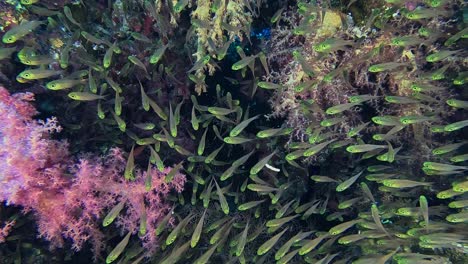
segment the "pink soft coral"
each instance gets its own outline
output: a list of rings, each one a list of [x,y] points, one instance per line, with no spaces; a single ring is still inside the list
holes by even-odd
[[[166,168],[162,173],[152,166],[149,171],[152,176],[152,188],[147,191],[144,183],[147,172],[136,170],[135,181],[126,181],[123,176],[126,160],[122,151],[117,148],[112,149],[106,157],[99,157],[89,154],[83,155],[77,163],[70,156],[67,142],[50,139],[49,134],[60,130],[56,119],[52,118],[45,122],[32,119],[37,112],[30,103],[33,99],[33,94],[18,94],[11,96],[5,88],[0,87],[0,201],[4,201],[8,204],[22,206],[25,211],[32,211],[37,220],[39,235],[50,241],[53,247],[63,247],[65,239],[71,240],[73,249],[80,250],[85,242],[90,241],[97,256],[104,247],[104,236],[100,229],[102,218],[111,208],[124,199],[126,211],[121,213],[116,222],[122,233],[130,232],[134,233],[138,230],[141,216],[147,214],[147,232],[141,239],[144,246],[151,252],[157,247],[154,231],[160,219],[170,210],[170,205],[164,200],[171,190],[181,192],[185,183],[185,176],[178,172],[171,183],[166,183],[163,179],[171,168]]]

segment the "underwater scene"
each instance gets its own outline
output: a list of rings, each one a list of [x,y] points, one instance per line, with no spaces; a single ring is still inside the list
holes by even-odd
[[[468,264],[468,0],[84,0],[0,0],[0,264],[144,263],[161,264],[245,263],[396,264]]]

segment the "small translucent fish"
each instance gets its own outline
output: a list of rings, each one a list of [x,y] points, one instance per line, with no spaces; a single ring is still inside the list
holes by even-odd
[[[390,238],[391,238],[391,235],[387,232],[382,223],[382,221],[380,217],[380,213],[376,204],[372,204],[371,207],[371,214],[374,221],[374,222],[378,228]]]
[[[76,21],[73,17],[70,7],[66,6],[64,6],[64,13],[67,19],[75,25],[81,28],[81,24]]]
[[[189,2],[189,0],[179,0],[174,6],[174,11],[177,13],[179,13],[183,11],[188,4]]]
[[[266,199],[262,199],[264,200],[254,201],[249,202],[239,205],[238,208],[239,211],[243,211],[248,210],[257,206],[266,201]]]
[[[244,250],[245,246],[247,242],[247,237],[249,229],[249,223],[248,221],[245,227],[238,240],[238,243],[236,248],[235,255],[239,257],[240,256],[241,256]]]
[[[349,188],[361,175],[364,171],[361,171],[361,172],[341,183],[336,187],[336,191],[339,192],[341,192]]]
[[[341,39],[342,38],[330,38],[328,39],[315,45],[313,45],[313,49],[317,52],[323,53],[327,52],[332,52],[338,50],[342,50],[346,46],[351,46],[353,45],[353,41],[349,40],[349,41]]]
[[[86,83],[86,80],[68,79],[58,79],[60,80],[55,80],[47,83],[46,86],[49,90],[62,90],[71,88],[77,85]]]
[[[363,145],[353,145],[346,148],[347,151],[351,153],[359,153],[372,151],[376,149],[383,149],[387,148],[387,146],[381,145],[365,144],[361,144]]]
[[[244,68],[252,62],[254,61],[257,56],[253,56],[247,56],[239,61],[238,61],[231,66],[232,70],[240,70]]]
[[[97,95],[92,93],[82,92],[72,92],[68,94],[68,97],[74,100],[79,101],[92,101],[105,98],[105,96]]]
[[[111,77],[106,76],[105,78],[107,82],[115,92],[120,93],[122,93],[123,90],[122,89],[115,81],[110,78]]]
[[[307,149],[299,149],[301,150],[297,150],[287,154],[285,158],[286,160],[291,161],[299,158],[303,156],[306,150]]]
[[[307,236],[311,235],[314,231],[311,231],[307,232],[300,232],[291,238],[281,246],[278,250],[275,255],[275,260],[279,260],[283,258],[290,249],[292,245],[301,241],[307,237]]]
[[[284,9],[284,7],[279,9],[273,14],[273,15],[270,20],[271,23],[273,24],[277,22],[278,22],[281,17],[281,15]]]
[[[14,43],[22,38],[31,32],[44,22],[41,21],[27,21],[13,27],[4,34],[2,38],[3,43],[9,44]]]
[[[199,124],[200,122],[196,115],[195,110],[195,106],[193,106],[192,108],[191,117],[191,121],[192,127],[196,132],[199,128]]]
[[[415,35],[406,35],[408,36],[403,36],[395,37],[391,39],[391,44],[396,46],[405,47],[417,45],[421,44],[424,40]]]
[[[468,168],[467,166],[460,166],[448,164],[433,162],[424,162],[423,165],[425,167],[433,170],[442,171],[450,171],[463,170],[467,170]]]
[[[60,68],[64,69],[68,68],[70,57],[70,52],[72,47],[72,43],[70,39],[60,53],[60,57],[59,61],[60,65]]]
[[[326,110],[326,113],[332,115],[336,114],[341,113],[344,111],[348,110],[357,105],[359,105],[356,103],[344,103],[346,104],[342,104],[334,106],[331,107]]]
[[[129,57],[128,55],[128,60],[134,64],[135,65],[142,69],[147,73],[148,73],[146,67],[143,62],[134,55],[130,55]]]
[[[464,154],[460,155],[454,156],[450,158],[450,161],[455,163],[467,161],[468,159],[468,154]]]
[[[122,101],[125,99],[122,97],[120,97],[120,93],[116,92],[115,94],[114,105],[114,111],[116,114],[116,115],[120,116],[122,112]]]
[[[204,221],[206,213],[206,208],[202,216],[198,222],[196,226],[192,235],[191,240],[190,246],[193,248],[197,245],[201,237]]]
[[[264,185],[258,184],[248,184],[247,187],[250,190],[257,192],[265,192],[269,193],[270,192],[276,191],[279,189],[277,188],[276,188]]]
[[[419,205],[421,213],[422,214],[425,222],[425,227],[427,231],[429,227],[429,208],[427,198],[424,196],[422,194],[419,198]]]
[[[152,100],[148,97],[148,101],[150,106],[153,110],[162,120],[166,121],[168,119],[167,115],[156,102]]]
[[[414,124],[430,121],[436,121],[437,119],[437,117],[412,115],[407,115],[409,116],[404,116],[400,118],[400,122],[405,125]]]
[[[337,183],[338,181],[334,179],[327,176],[314,175],[313,174],[310,178],[316,182],[324,183],[328,183],[333,182]]]
[[[445,59],[460,52],[460,50],[450,51],[452,50],[442,50],[437,52],[436,52],[426,56],[426,61],[429,62],[437,62]]]
[[[393,168],[391,166],[383,165],[373,165],[368,167],[367,166],[367,171],[372,172],[377,172],[382,171]]]
[[[211,163],[216,157],[221,150],[223,148],[224,144],[222,145],[218,148],[208,155],[204,162],[207,164]]]
[[[408,97],[402,96],[386,96],[384,97],[385,101],[386,101],[390,103],[401,104],[407,104],[420,103],[420,101]]]
[[[299,255],[304,255],[308,253],[314,249],[325,239],[331,236],[330,235],[329,233],[324,233],[326,234],[321,235],[316,238],[312,240],[310,240],[303,244],[301,248],[299,250]],[[336,227],[338,227],[337,225]]]
[[[461,121],[455,122],[445,126],[444,129],[444,131],[449,132],[455,131],[463,128],[467,126],[468,126],[468,120],[465,120]]]
[[[439,199],[448,199],[456,196],[464,194],[462,193],[464,192],[460,192],[454,191],[451,187],[450,189],[442,191],[438,193],[437,193],[436,197]]]
[[[156,237],[157,236],[159,236],[165,229],[167,224],[172,216],[173,212],[172,208],[168,213],[168,214],[164,216],[164,217],[158,224],[155,230]]]
[[[393,62],[390,62],[386,63],[376,64],[369,67],[368,70],[369,72],[376,73],[380,72],[393,70],[400,67],[409,65],[406,63],[399,63]]]
[[[270,160],[277,152],[276,149],[275,151],[271,153],[272,154],[266,156],[257,162],[250,170],[250,174],[256,174],[262,170],[262,169]]]
[[[320,125],[323,127],[329,127],[340,123],[345,121],[348,118],[344,117],[336,117],[338,118],[333,118],[325,119],[320,122]]]
[[[107,44],[107,41],[103,39],[101,39],[85,31],[81,31],[80,33],[82,37],[86,39],[88,41],[98,45],[105,44]]]
[[[448,11],[436,9],[423,8],[419,8],[405,14],[405,18],[412,20],[418,20],[422,19],[431,18],[439,16],[448,16],[450,13]]]
[[[161,59],[169,45],[169,43],[167,44],[162,46],[156,50],[155,51],[151,56],[150,59],[150,64],[154,64],[158,63],[160,59]]]
[[[353,235],[342,236],[344,237],[339,238],[338,243],[343,245],[347,245],[351,243],[356,242],[358,241],[367,238],[364,235],[360,234],[351,234]]]
[[[102,120],[105,119],[105,113],[102,108],[101,103],[101,101],[98,101],[97,109],[97,113],[98,117]]]
[[[468,109],[468,101],[464,101],[455,99],[450,99],[446,101],[447,104],[453,107],[457,108]]]
[[[209,112],[214,115],[227,115],[236,111],[236,109],[231,109],[216,107],[208,107],[208,112]]]
[[[223,238],[227,237],[229,235],[231,228],[232,230],[233,219],[228,222],[229,223],[224,224],[224,226],[217,230],[215,234],[210,238],[210,244],[214,244],[217,243]]]
[[[126,200],[123,200],[113,207],[105,217],[102,224],[103,226],[104,227],[105,227],[111,224],[120,213],[123,208],[125,204]]]
[[[361,188],[368,198],[369,198],[375,205],[376,201],[369,187],[368,186],[365,182],[361,182],[360,185]]]
[[[103,62],[103,67],[107,69],[108,68],[109,68],[112,62],[112,58],[114,51],[114,50],[113,46],[110,46],[107,50],[105,54],[104,53]],[[115,45],[115,44],[116,43],[112,44]]]
[[[175,145],[174,148],[178,153],[185,156],[189,156],[193,155],[193,153],[187,150],[181,146],[179,145]]]
[[[243,165],[250,157],[255,151],[255,149],[245,155],[236,160],[232,163],[232,166],[239,167]]]
[[[285,228],[284,230],[271,238],[265,242],[259,247],[257,251],[257,255],[263,255],[269,251],[278,241],[281,237],[288,229],[289,228]]]
[[[170,232],[166,239],[165,243],[166,245],[170,245],[178,238],[182,231],[189,222],[193,217],[193,215],[191,214],[189,214]]]
[[[126,180],[132,180],[134,179],[134,175],[133,171],[135,167],[134,160],[134,146],[132,146],[132,148],[129,154],[124,172],[124,176]]]
[[[210,21],[208,20],[204,20],[193,18],[191,20],[192,27],[193,26],[197,28],[208,29],[212,27]]]
[[[295,215],[286,217],[275,219],[270,220],[266,222],[266,226],[269,227],[279,227],[287,223],[300,216],[301,215],[297,214]]]
[[[348,100],[350,103],[354,103],[358,104],[371,100],[377,99],[381,96],[365,95],[356,95],[354,96],[350,96],[348,99]]]
[[[168,257],[161,262],[158,263],[162,264],[172,264],[176,263],[182,258],[185,256],[185,252],[190,248],[190,241],[188,241],[178,246],[173,249]]]
[[[456,200],[458,201],[453,201],[448,204],[448,207],[453,208],[464,208],[468,207],[468,200]]]
[[[449,222],[454,223],[463,223],[468,222],[468,212],[464,211],[466,212],[464,212],[453,214],[448,215],[445,219]]]
[[[183,161],[180,161],[179,163],[175,165],[167,175],[166,174],[165,181],[166,183],[171,182],[176,174],[177,173],[182,169]]]
[[[437,148],[432,150],[432,154],[435,155],[442,155],[456,150],[464,145],[468,143],[468,142],[464,141],[463,142],[450,144],[443,146]]]
[[[327,146],[333,142],[337,140],[336,139],[332,139],[332,140],[327,141],[313,146],[305,150],[303,154],[304,157],[309,157],[318,153]]]
[[[96,81],[93,75],[92,76],[92,72],[91,68],[89,68],[88,73],[88,86],[91,92],[93,93],[97,93],[97,86]]]
[[[259,138],[266,138],[274,136],[288,135],[289,134],[293,131],[293,128],[276,128],[272,129],[268,129],[260,131],[255,135]]]
[[[228,215],[230,210],[229,211],[229,206],[226,199],[217,182],[215,180],[216,190],[217,188],[218,199],[223,212],[227,215]]]
[[[176,121],[174,117],[174,112],[173,114],[171,103],[169,105],[169,122],[170,132],[172,137],[177,137],[177,126]]]
[[[130,34],[132,38],[134,38],[136,40],[148,43],[152,43],[151,39],[150,39],[146,36],[143,34],[136,32],[131,32]]]
[[[460,31],[453,35],[445,41],[444,45],[446,46],[450,46],[454,44],[456,42],[461,38],[466,37],[468,33],[468,27],[465,27],[464,29]]]
[[[253,139],[238,137],[226,137],[222,140],[226,143],[229,144],[243,144],[252,141]]]
[[[420,186],[430,186],[434,183],[428,182],[421,182],[409,180],[399,179],[386,179],[382,181],[382,184],[385,186],[395,188],[408,188]]]
[[[282,87],[282,85],[270,82],[269,82],[262,81],[257,83],[258,87],[269,90],[274,89],[278,89]]]
[[[45,69],[28,69],[30,70],[25,70],[21,72],[18,76],[24,79],[29,80],[35,80],[40,79],[49,78],[53,76],[58,75],[62,73],[62,71],[58,71]]]
[[[194,64],[187,72],[191,72],[195,71],[196,72],[203,68],[209,62],[211,58],[210,55],[205,55],[205,56],[201,58],[196,62]]]
[[[21,0],[21,2],[20,0],[21,4],[25,5],[29,5],[39,2],[39,0]]]
[[[375,116],[370,119],[373,121],[373,122],[379,125],[386,126],[394,126],[401,125],[400,122],[399,118],[394,116]]]
[[[199,143],[197,150],[197,154],[201,156],[201,154],[202,156],[205,148],[206,133],[207,135],[208,128],[206,128],[205,131],[202,136]]]
[[[52,58],[47,55],[36,55],[20,56],[18,52],[18,57],[21,63],[30,66],[34,66],[47,65],[54,61]],[[0,55],[1,57],[1,53]]]
[[[252,117],[243,121],[234,127],[230,132],[229,136],[231,137],[235,137],[239,135],[251,122],[259,118],[259,115]]]
[[[219,243],[218,244],[214,244],[213,246],[197,259],[192,263],[196,264],[204,264],[208,263],[209,260],[215,251]]]
[[[117,259],[122,253],[128,244],[132,232],[128,232],[126,236],[124,238],[109,254],[106,259],[106,263],[108,264],[111,263]]]
[[[357,135],[363,130],[370,124],[370,122],[366,122],[361,124],[356,127],[352,128],[347,134],[348,138],[349,138],[353,137]]]
[[[456,85],[462,85],[468,82],[468,72],[466,71],[464,72],[460,72],[453,80],[453,84]]]
[[[452,188],[454,191],[464,193],[468,191],[468,181],[464,181],[462,182],[458,182],[454,184],[453,183],[453,188]]]

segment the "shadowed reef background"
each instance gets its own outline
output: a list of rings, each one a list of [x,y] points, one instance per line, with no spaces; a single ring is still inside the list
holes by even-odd
[[[131,0],[103,1],[5,0],[0,2],[0,195],[0,263],[325,263],[467,263],[468,243],[468,144],[467,36],[468,9],[465,1],[449,0],[300,1],[232,0]]]

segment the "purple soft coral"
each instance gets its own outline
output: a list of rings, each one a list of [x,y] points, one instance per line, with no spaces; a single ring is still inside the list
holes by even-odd
[[[129,232],[136,233],[139,228],[141,216],[146,215],[146,233],[140,237],[148,252],[152,252],[157,246],[157,239],[154,231],[161,218],[170,210],[170,205],[164,200],[171,190],[181,192],[186,180],[185,176],[178,173],[170,183],[165,183],[164,178],[170,169],[166,168],[162,173],[155,168],[150,168],[152,183],[150,191],[145,189],[146,172],[137,169],[135,181],[126,181],[123,176],[126,161],[123,152],[117,148],[112,149],[106,157],[99,157],[89,154],[83,155],[77,163],[70,156],[67,142],[49,139],[49,134],[61,130],[55,118],[51,118],[45,122],[32,119],[37,112],[30,103],[33,99],[33,94],[16,94],[11,96],[5,88],[0,88],[0,201],[24,207],[24,211],[31,211],[36,217],[40,236],[50,241],[53,247],[62,247],[65,239],[71,239],[74,250],[80,250],[85,242],[90,241],[97,256],[104,247],[104,236],[100,229],[102,218],[108,211],[120,201],[125,200],[125,210],[117,219],[116,224],[123,233]]]

